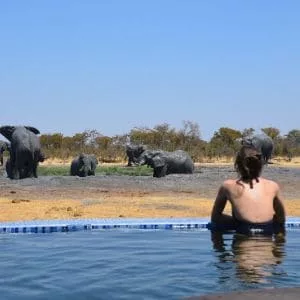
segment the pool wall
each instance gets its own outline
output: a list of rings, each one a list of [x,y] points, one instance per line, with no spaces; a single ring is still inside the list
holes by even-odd
[[[111,218],[107,219],[78,219],[74,220],[70,219],[66,220],[44,220],[30,221],[8,222],[0,222],[0,233],[4,234],[17,233],[43,233],[62,232],[83,231],[100,230],[123,229],[133,229],[156,230],[209,230],[209,218],[126,218],[122,219],[118,218]],[[286,228],[290,230],[296,229],[300,229],[300,218],[292,217],[287,217]]]

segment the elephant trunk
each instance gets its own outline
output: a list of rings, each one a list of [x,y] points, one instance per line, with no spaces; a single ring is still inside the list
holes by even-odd
[[[142,156],[142,157],[137,158],[139,159],[135,159],[135,163],[139,165],[143,165],[147,164],[147,162],[146,158]]]

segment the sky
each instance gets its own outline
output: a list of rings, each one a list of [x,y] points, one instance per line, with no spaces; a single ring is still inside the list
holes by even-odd
[[[183,129],[183,121],[191,121],[199,124],[201,138],[208,141],[221,126],[235,129],[277,127],[282,135],[293,129],[300,129],[300,1],[258,0],[245,1],[219,0],[59,0],[45,1],[22,0],[0,1],[0,125],[30,125],[39,129],[42,134],[61,133],[67,137],[94,128],[104,135],[111,136],[128,133],[135,127],[152,127],[165,123],[176,129]]]

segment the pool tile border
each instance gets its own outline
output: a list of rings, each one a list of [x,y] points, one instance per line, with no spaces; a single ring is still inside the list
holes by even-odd
[[[110,219],[98,219],[54,220],[22,221],[18,222],[0,222],[0,234],[27,234],[65,232],[101,230],[115,230],[119,229],[128,230],[203,230],[209,230],[209,218],[130,218],[126,219],[114,218]],[[288,217],[286,224],[286,228],[289,230],[300,230],[300,218]]]

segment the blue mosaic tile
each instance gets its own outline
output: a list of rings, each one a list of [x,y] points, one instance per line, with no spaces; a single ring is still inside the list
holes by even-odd
[[[211,229],[209,218],[145,218],[142,219],[134,218],[123,219],[115,218],[110,219],[89,219],[67,220],[51,220],[31,221],[9,222],[4,222],[0,223],[0,233],[5,234],[11,233],[16,234],[50,233],[61,232],[86,231],[95,230],[131,229],[146,230],[207,230]],[[287,218],[286,227],[291,230],[300,230],[300,218],[291,217]]]

